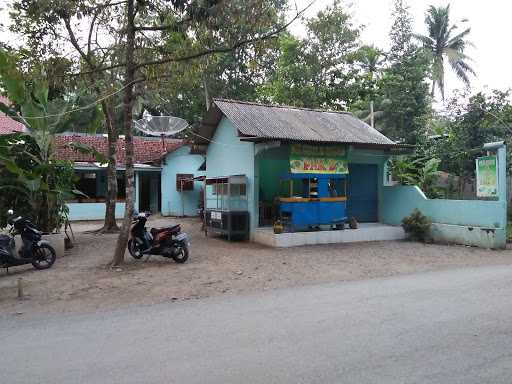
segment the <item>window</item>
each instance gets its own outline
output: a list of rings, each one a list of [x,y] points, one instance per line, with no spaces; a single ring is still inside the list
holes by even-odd
[[[94,198],[98,197],[97,188],[97,174],[93,172],[91,173],[80,173],[77,175],[79,178],[76,186],[78,190],[86,195],[90,198]]]
[[[246,185],[244,184],[232,184],[230,188],[230,192],[231,196],[245,196],[246,194]]]
[[[393,180],[393,178],[390,161],[387,161],[384,165],[383,185],[386,186],[392,186],[397,184],[397,182]]]
[[[347,187],[346,183],[346,179],[334,178],[328,180],[328,189],[329,197],[345,197],[347,194],[346,187]]]
[[[192,174],[176,174],[176,190],[180,192],[183,191],[192,191],[194,188],[194,180],[193,182],[194,175]]]

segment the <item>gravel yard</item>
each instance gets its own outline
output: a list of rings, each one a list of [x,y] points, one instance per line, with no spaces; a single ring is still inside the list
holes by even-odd
[[[247,242],[228,242],[220,238],[204,237],[197,219],[156,218],[149,221],[148,226],[162,226],[180,222],[191,237],[191,252],[189,261],[183,266],[158,256],[152,256],[148,261],[134,260],[126,253],[127,262],[122,268],[113,270],[108,267],[115,243],[116,235],[95,235],[84,231],[101,227],[101,223],[74,223],[76,245],[63,257],[58,259],[52,269],[45,271],[34,271],[31,266],[12,268],[8,273],[0,270],[0,312],[18,314],[31,312],[80,311],[92,311],[129,305],[179,301],[224,294],[232,294],[300,285],[381,277],[425,271],[470,266],[512,264],[511,250],[497,251],[465,247],[413,243],[409,242],[382,242],[311,246],[281,249],[273,249]],[[23,279],[26,297],[23,301],[16,298],[16,283],[19,277]]]

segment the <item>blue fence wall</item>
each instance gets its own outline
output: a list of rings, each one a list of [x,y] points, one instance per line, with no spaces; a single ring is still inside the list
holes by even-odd
[[[82,220],[103,220],[105,216],[105,203],[68,203],[69,211],[69,218],[71,221]],[[123,203],[117,203],[115,212],[116,218],[123,218],[124,214],[125,204]]]
[[[414,209],[418,209],[433,222],[432,233],[434,240],[479,246],[489,248],[504,248],[506,244],[507,213],[506,172],[506,164],[505,147],[498,149],[498,176],[499,200],[495,201],[477,200],[462,200],[428,199],[417,186],[401,186],[383,187],[381,207],[381,222],[393,225],[400,225],[403,218],[411,214]]]

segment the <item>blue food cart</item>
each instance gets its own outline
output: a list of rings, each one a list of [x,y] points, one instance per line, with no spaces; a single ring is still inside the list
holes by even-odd
[[[292,231],[314,229],[318,229],[320,225],[329,225],[333,229],[343,229],[347,220],[347,174],[299,173],[289,173],[281,177],[281,195],[278,200],[279,206],[279,216],[285,231]]]

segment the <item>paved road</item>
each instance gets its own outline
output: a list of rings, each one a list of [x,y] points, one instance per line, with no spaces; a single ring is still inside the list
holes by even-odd
[[[512,266],[447,271],[383,279],[278,290],[254,295],[236,296],[135,308],[96,314],[24,318],[5,313],[0,318],[0,383],[180,383],[380,383],[510,383],[512,379]]]

